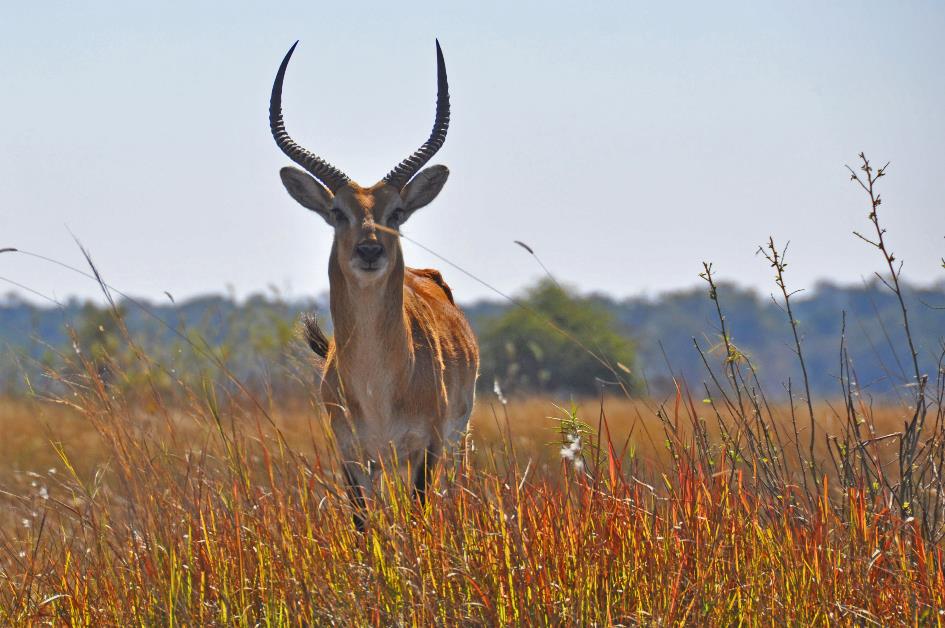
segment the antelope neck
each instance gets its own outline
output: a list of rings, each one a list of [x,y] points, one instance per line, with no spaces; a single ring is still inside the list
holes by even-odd
[[[362,288],[348,281],[340,271],[330,273],[330,308],[335,328],[335,348],[344,363],[346,355],[354,356],[365,350],[391,367],[391,358],[397,364],[409,360],[410,341],[404,313],[404,264],[400,260],[391,271],[383,284]]]

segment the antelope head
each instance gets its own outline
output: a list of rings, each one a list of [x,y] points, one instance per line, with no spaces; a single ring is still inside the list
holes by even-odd
[[[444,60],[438,41],[436,45],[438,88],[435,122],[430,136],[419,149],[400,163],[380,181],[369,187],[363,187],[350,179],[346,174],[318,156],[295,143],[286,131],[282,113],[281,99],[285,72],[297,43],[286,54],[275,79],[270,102],[270,127],[276,143],[287,156],[305,170],[286,166],[279,173],[288,192],[298,203],[320,215],[335,230],[330,267],[338,269],[348,281],[358,286],[372,285],[389,276],[393,270],[404,268],[398,229],[416,210],[430,203],[438,194],[447,180],[449,172],[445,166],[437,165],[421,170],[445,142],[449,121],[449,94]]]

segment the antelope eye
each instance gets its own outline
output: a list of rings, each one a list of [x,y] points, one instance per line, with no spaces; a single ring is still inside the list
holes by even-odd
[[[391,214],[388,221],[390,225],[395,227],[399,225],[403,222],[405,215],[404,210],[398,208]]]
[[[331,211],[331,216],[334,222],[338,225],[347,224],[347,216],[340,210],[334,207]]]

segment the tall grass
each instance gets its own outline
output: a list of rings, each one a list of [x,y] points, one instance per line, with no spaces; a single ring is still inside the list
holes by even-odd
[[[553,420],[531,429],[514,428],[517,414],[537,405],[555,411],[546,400],[498,407],[499,423],[480,410],[467,455],[443,470],[440,483],[423,510],[393,473],[386,480],[385,498],[370,508],[366,533],[358,534],[325,438],[300,416],[274,418],[275,428],[253,404],[207,397],[166,417],[126,406],[119,398],[81,397],[72,409],[97,429],[99,442],[91,453],[67,443],[53,443],[56,466],[6,479],[5,485],[20,484],[6,500],[15,516],[3,525],[0,600],[4,623],[43,621],[81,625],[175,624],[432,623],[728,623],[774,616],[798,622],[936,622],[945,603],[941,548],[924,540],[920,527],[854,487],[841,492],[827,482],[811,506],[802,499],[800,486],[780,499],[756,488],[760,478],[744,465],[731,468],[724,454],[708,466],[682,453],[661,467],[644,460],[659,452],[628,451],[606,438],[611,419],[602,419],[603,438],[587,433],[572,457],[561,458]],[[679,413],[666,416],[670,422],[686,420],[679,398]],[[39,410],[47,418],[65,415],[65,410]],[[581,415],[561,415],[564,426]]]
[[[480,399],[465,448],[441,465],[425,505],[420,505],[393,469],[383,471],[381,496],[367,508],[364,533],[356,532],[329,431],[311,392],[287,400],[249,389],[227,371],[225,361],[195,344],[208,363],[206,378],[174,378],[168,366],[142,352],[118,320],[135,372],[134,387],[120,386],[127,365],[77,349],[47,376],[58,379],[66,392],[53,398],[0,401],[0,501],[0,623],[88,625],[535,624],[945,624],[942,464],[945,446],[944,374],[917,373],[905,405],[875,405],[860,391],[842,339],[838,339],[839,400],[815,401],[807,392],[803,338],[791,313],[783,251],[771,240],[767,250],[794,336],[799,378],[784,397],[771,399],[757,383],[755,367],[728,332],[711,264],[703,272],[719,318],[719,343],[713,348],[694,340],[694,357],[706,365],[704,385],[677,382],[674,395],[654,400],[602,397],[596,400]],[[863,159],[878,247],[889,267],[889,288],[901,296],[896,267],[883,239],[873,187],[879,176]],[[297,382],[310,380],[306,364],[298,364]]]

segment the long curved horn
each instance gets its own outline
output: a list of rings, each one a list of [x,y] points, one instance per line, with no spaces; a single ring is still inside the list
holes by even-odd
[[[282,92],[284,77],[290,59],[299,42],[297,40],[289,50],[282,62],[275,79],[272,90],[269,113],[270,128],[273,136],[280,149],[291,159],[310,173],[326,186],[333,194],[348,183],[349,179],[347,175],[313,153],[296,144],[286,131],[282,111]]]
[[[449,97],[447,75],[443,55],[437,39],[436,43],[437,63],[437,101],[435,121],[430,137],[418,150],[395,167],[383,180],[401,190],[419,170],[429,161],[442,146],[445,141],[450,119]]]

